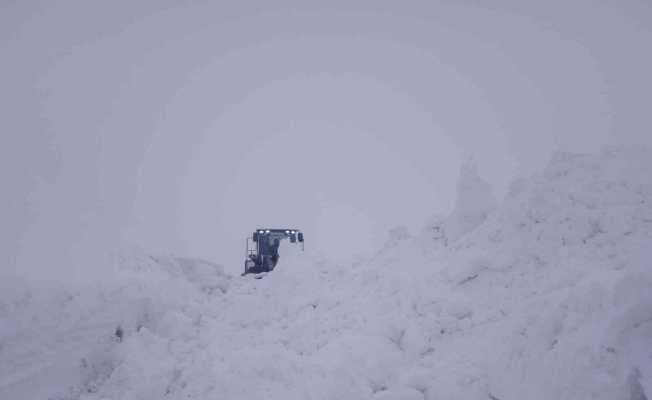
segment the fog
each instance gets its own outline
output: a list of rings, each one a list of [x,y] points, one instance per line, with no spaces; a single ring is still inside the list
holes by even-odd
[[[306,248],[340,261],[371,253],[381,245],[389,228],[403,224],[416,233],[429,215],[451,211],[460,164],[472,157],[500,198],[513,178],[540,170],[555,150],[593,152],[610,144],[651,145],[652,59],[652,5],[647,1],[573,2],[427,2],[404,4],[397,2],[330,2],[322,7],[301,2],[232,4],[196,1],[103,2],[87,1],[37,2],[3,1],[0,7],[0,140],[2,204],[0,215],[0,274],[46,279],[96,274],[101,254],[130,242],[153,252],[199,256],[222,264],[231,272],[241,271],[245,237],[257,227],[301,228],[306,234]]]

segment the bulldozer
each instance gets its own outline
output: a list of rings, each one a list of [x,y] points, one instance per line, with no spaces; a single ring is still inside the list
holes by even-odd
[[[247,274],[258,274],[272,271],[277,265],[279,258],[279,254],[278,249],[282,240],[287,239],[292,243],[301,243],[303,250],[304,242],[304,235],[299,229],[257,229],[253,234],[246,239],[246,255],[243,276]]]

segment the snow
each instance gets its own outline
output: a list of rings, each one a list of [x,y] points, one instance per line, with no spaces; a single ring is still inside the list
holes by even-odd
[[[457,197],[456,206],[450,216],[433,216],[424,228],[423,236],[429,239],[427,245],[428,249],[438,250],[457,240],[484,222],[488,216],[496,207],[497,203],[490,185],[480,177],[477,165],[473,159],[469,159],[462,166],[457,186]]]
[[[114,258],[115,274],[98,283],[50,287],[32,282],[4,282],[0,300],[0,399],[257,399],[613,399],[642,400],[652,394],[652,240],[652,152],[644,149],[612,149],[595,155],[557,154],[542,173],[513,183],[506,199],[499,204],[471,162],[461,169],[457,206],[450,216],[436,217],[415,237],[400,226],[390,232],[386,245],[371,259],[350,265],[326,261],[308,252],[282,256],[278,269],[261,279],[227,276],[219,264],[170,256],[152,257],[139,250],[122,251]]]

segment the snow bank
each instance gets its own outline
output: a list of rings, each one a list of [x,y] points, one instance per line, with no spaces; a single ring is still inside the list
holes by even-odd
[[[0,398],[109,399],[438,399],[647,399],[652,391],[652,248],[652,154],[644,150],[608,150],[598,155],[558,154],[540,175],[514,183],[506,200],[498,206],[472,166],[461,175],[460,201],[452,216],[442,218],[451,233],[445,246],[428,230],[416,238],[400,227],[392,231],[386,247],[370,260],[352,265],[331,264],[308,254],[284,256],[278,268],[263,279],[225,276],[217,265],[197,261],[133,254],[119,258],[120,278],[96,286],[50,290],[25,289],[3,297],[0,313]]]
[[[608,149],[598,156],[558,153],[543,173],[530,180],[515,182],[506,201],[484,223],[452,245],[436,259],[437,265],[425,274],[444,283],[438,301],[454,320],[442,329],[454,333],[440,345],[455,350],[437,362],[442,367],[471,359],[485,375],[478,379],[495,398],[562,399],[641,399],[652,394],[652,274],[650,262],[652,227],[652,158],[648,151]]]
[[[103,281],[62,287],[40,282],[3,281],[0,297],[0,399],[78,398],[82,393],[96,390],[123,361],[120,350],[123,340],[134,332],[149,329],[166,329],[170,319],[180,308],[199,306],[208,298],[224,294],[232,279],[223,273],[222,267],[200,260],[191,260],[172,257],[151,257],[132,249],[115,256],[113,274],[105,274],[111,278]]]

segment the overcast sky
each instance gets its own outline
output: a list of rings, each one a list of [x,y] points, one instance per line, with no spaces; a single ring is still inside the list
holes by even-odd
[[[651,143],[652,65],[652,4],[648,1],[518,1],[364,2],[327,2],[322,6],[284,2],[139,1],[0,1],[0,155],[2,199],[0,238],[2,273],[32,276],[68,275],[91,269],[95,256],[128,241],[153,251],[203,257],[225,265],[231,273],[242,270],[245,236],[259,226],[303,228],[310,249],[340,258],[374,250],[390,227],[404,223],[415,233],[429,215],[451,211],[460,164],[471,156],[500,197],[513,177],[539,170],[555,150],[596,151],[608,143]]]

